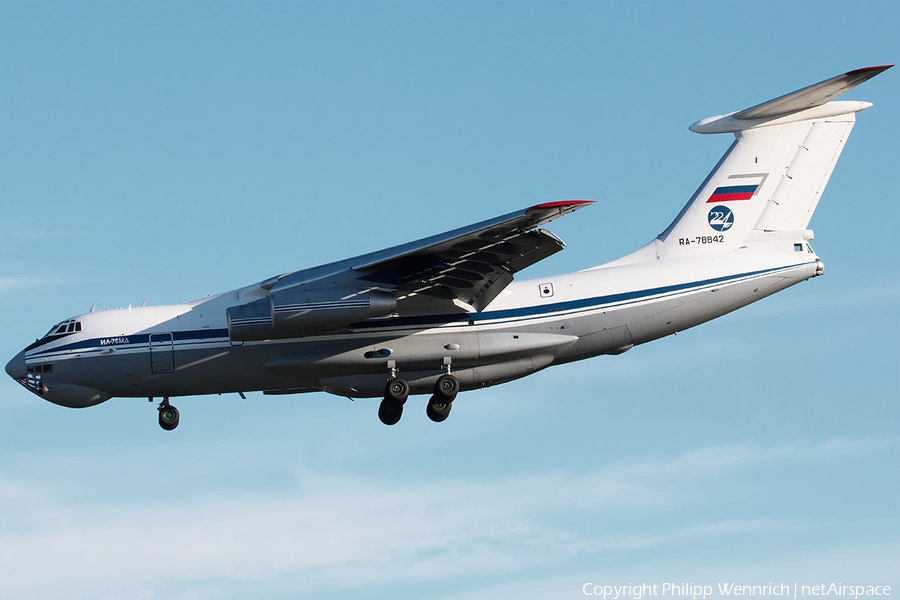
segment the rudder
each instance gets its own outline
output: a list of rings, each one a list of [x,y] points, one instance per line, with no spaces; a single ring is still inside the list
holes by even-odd
[[[813,121],[803,141],[798,147],[793,158],[781,176],[773,194],[768,200],[754,229],[765,231],[785,231],[806,229],[854,124],[855,114],[849,113],[844,120]]]

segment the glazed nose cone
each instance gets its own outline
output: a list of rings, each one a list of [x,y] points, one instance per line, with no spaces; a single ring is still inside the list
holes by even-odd
[[[6,366],[6,371],[9,376],[15,379],[21,379],[25,377],[27,372],[26,368],[25,351],[23,350],[16,355],[12,360],[10,360]]]

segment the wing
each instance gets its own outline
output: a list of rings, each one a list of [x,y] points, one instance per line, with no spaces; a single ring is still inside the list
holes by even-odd
[[[375,252],[309,269],[289,273],[261,282],[260,287],[272,293],[284,291],[300,287],[311,290],[367,288],[393,291],[400,306],[422,304],[422,295],[433,308],[436,303],[446,310],[457,299],[480,312],[513,280],[513,274],[561,250],[565,246],[560,239],[538,227],[588,205],[593,201],[564,201],[542,204],[416,241]]]

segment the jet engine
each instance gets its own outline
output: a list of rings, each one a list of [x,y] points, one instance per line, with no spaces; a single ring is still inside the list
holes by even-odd
[[[230,307],[226,311],[230,338],[234,341],[248,341],[316,335],[345,327],[353,323],[392,313],[397,305],[396,299],[392,293],[374,290],[332,289],[326,290],[289,290],[274,292],[264,298],[242,305]]]

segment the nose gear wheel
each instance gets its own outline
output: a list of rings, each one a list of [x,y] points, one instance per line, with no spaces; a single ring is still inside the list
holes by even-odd
[[[164,398],[158,407],[159,415],[159,424],[162,429],[169,431],[173,430],[178,426],[180,417],[179,412],[176,407],[169,404],[168,398]]]

